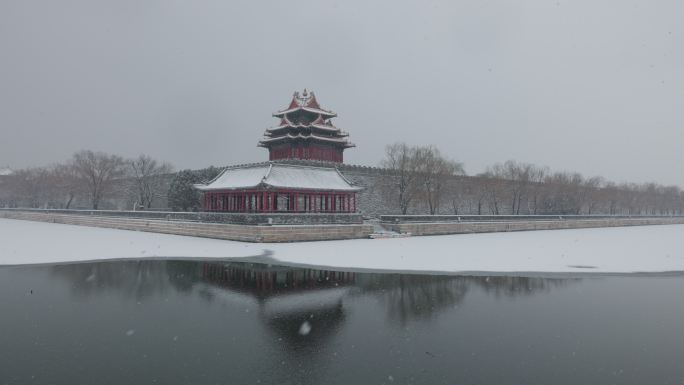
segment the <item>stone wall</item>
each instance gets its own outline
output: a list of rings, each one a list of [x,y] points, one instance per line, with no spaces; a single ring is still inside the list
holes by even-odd
[[[380,168],[349,165],[340,165],[338,168],[341,174],[355,186],[364,188],[358,195],[359,202],[358,207],[359,214],[369,217],[377,217],[382,214],[399,213],[400,209],[397,202],[386,199],[383,190],[383,184],[388,178],[384,170]]]
[[[684,224],[684,217],[652,217],[648,218],[630,217],[617,217],[613,218],[605,217],[592,219],[552,219],[488,221],[440,222],[382,222],[382,226],[389,230],[401,233],[409,233],[413,235],[436,235],[519,231],[546,230],[590,228],[611,227],[680,224]]]
[[[252,242],[286,242],[368,238],[373,230],[372,225],[358,224],[302,225],[290,225],[268,226],[215,223],[206,223],[153,219],[64,214],[34,211],[8,210],[0,210],[0,218],[27,220],[76,225],[151,232],[230,240]]]
[[[14,209],[0,208],[0,211],[13,211],[32,212],[48,214],[65,214],[87,216],[122,217],[124,218],[153,219],[176,221],[236,224],[263,225],[309,225],[332,224],[359,224],[363,222],[361,215],[352,213],[276,213],[241,213],[195,212],[144,211],[95,210],[38,209]]]
[[[645,216],[613,215],[381,215],[380,220],[384,223],[399,223],[420,222],[431,223],[454,222],[491,222],[514,221],[518,222],[525,221],[553,221],[562,220],[566,221],[579,220],[614,219],[655,219],[684,218],[684,216]]]

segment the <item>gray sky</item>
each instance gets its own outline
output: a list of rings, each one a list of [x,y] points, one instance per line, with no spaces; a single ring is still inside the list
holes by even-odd
[[[294,90],[313,89],[322,105],[340,114],[335,123],[359,146],[346,152],[346,163],[377,165],[387,143],[434,144],[452,158],[464,162],[468,173],[482,172],[486,165],[512,159],[624,181],[655,181],[684,186],[684,22],[684,1],[593,0],[527,1],[492,0],[442,1],[210,1],[70,0],[50,1],[2,0],[0,10],[0,166],[26,167],[64,160],[79,149],[94,149],[131,156],[144,152],[185,169],[266,160],[267,150],[255,147],[265,128],[278,123],[271,113],[286,106]]]

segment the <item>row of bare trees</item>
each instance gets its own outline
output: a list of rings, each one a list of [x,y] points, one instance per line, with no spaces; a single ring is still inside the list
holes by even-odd
[[[146,155],[141,155],[134,159],[126,159],[118,155],[84,150],[73,154],[72,158],[65,162],[46,167],[36,167],[17,170],[10,175],[4,176],[0,185],[0,206],[43,208],[73,208],[74,202],[83,202],[83,206],[99,209],[105,200],[115,197],[132,196],[136,207],[152,208],[154,200],[167,193],[168,176],[173,170],[172,166],[164,162],[159,162]]]
[[[631,183],[618,184],[599,177],[586,178],[579,173],[569,172],[552,172],[549,168],[513,161],[496,164],[487,168],[486,172],[473,176],[465,176],[462,164],[445,158],[433,147],[413,147],[400,143],[387,146],[383,166],[387,172],[380,182],[384,198],[391,202],[398,212],[422,214],[533,215],[549,214],[572,215],[678,215],[684,213],[684,193],[678,186],[665,186],[654,183],[637,184]]]
[[[436,214],[442,204],[443,199],[448,195],[449,183],[453,177],[464,174],[463,165],[442,155],[437,148],[430,146],[409,146],[404,143],[397,143],[386,147],[385,158],[382,165],[387,170],[390,177],[381,181],[384,192],[391,199],[396,199],[402,214],[407,214],[411,208],[419,201],[425,204],[430,214]]]

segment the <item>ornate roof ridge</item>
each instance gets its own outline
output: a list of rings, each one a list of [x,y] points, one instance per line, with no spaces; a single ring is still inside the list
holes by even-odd
[[[319,104],[313,91],[308,91],[305,89],[301,94],[297,91],[294,92],[292,99],[287,108],[283,110],[279,110],[272,115],[275,117],[281,117],[288,113],[290,113],[298,110],[302,110],[331,117],[337,116],[334,112],[323,108]]]

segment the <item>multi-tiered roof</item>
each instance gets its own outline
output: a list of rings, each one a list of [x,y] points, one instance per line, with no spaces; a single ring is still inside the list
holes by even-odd
[[[333,125],[331,119],[337,116],[334,112],[321,108],[313,92],[309,92],[305,89],[302,93],[295,92],[289,106],[285,109],[277,112],[272,115],[280,120],[280,124],[265,131],[263,138],[257,146],[269,148],[269,160],[286,159],[304,159],[325,161],[342,162],[344,149],[355,146],[348,140],[348,134]]]

